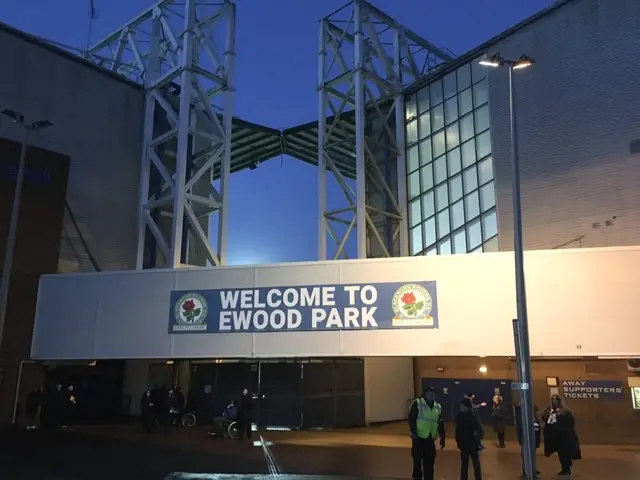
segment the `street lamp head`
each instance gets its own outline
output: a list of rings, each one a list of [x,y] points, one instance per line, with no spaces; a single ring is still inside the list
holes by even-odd
[[[503,66],[505,62],[501,55],[498,53],[491,55],[485,55],[479,62],[480,65],[487,67],[493,68],[497,68]]]
[[[25,116],[20,113],[10,109],[3,109],[0,113],[11,119],[12,121],[16,123],[23,124],[25,118],[23,117]]]
[[[535,60],[529,56],[522,54],[519,59],[514,62],[512,68],[515,70],[519,70],[527,68],[532,66],[535,64]]]
[[[36,121],[32,122],[29,126],[29,129],[34,130],[41,130],[49,127],[53,125],[53,123],[48,120],[39,120],[41,121]]]

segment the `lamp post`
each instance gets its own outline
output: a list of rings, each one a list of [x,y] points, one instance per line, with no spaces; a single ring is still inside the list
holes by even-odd
[[[515,60],[504,59],[499,53],[488,57],[483,58],[479,63],[484,66],[492,68],[507,67],[509,84],[509,102],[511,149],[513,205],[513,224],[515,267],[517,314],[517,321],[515,321],[515,344],[518,373],[518,388],[521,394],[522,452],[524,471],[527,480],[537,479],[537,472],[535,458],[535,442],[533,397],[531,389],[531,364],[523,254],[524,249],[523,245],[520,172],[519,161],[514,71],[525,69],[534,65],[535,60],[525,55]]]
[[[0,113],[9,118],[23,129],[23,133],[14,194],[4,257],[4,262],[2,266],[2,275],[0,281],[0,354],[2,349],[4,331],[12,266],[14,254],[23,183],[24,183],[26,153],[28,146],[27,141],[29,132],[42,130],[53,125],[49,120],[43,120],[31,122],[26,122],[23,114],[9,109],[3,109]]]

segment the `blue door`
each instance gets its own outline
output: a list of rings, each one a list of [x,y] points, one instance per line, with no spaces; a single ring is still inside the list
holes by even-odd
[[[422,385],[423,389],[431,385],[436,391],[437,401],[442,405],[443,411],[443,415],[445,422],[449,422],[454,421],[459,409],[459,404],[464,395],[470,393],[475,394],[477,403],[486,402],[488,406],[477,410],[478,417],[482,423],[487,424],[491,422],[491,406],[493,396],[498,393],[502,396],[508,411],[512,411],[510,407],[512,403],[511,390],[511,380],[507,379],[462,379],[422,378]],[[512,420],[510,417],[507,423],[512,424]]]

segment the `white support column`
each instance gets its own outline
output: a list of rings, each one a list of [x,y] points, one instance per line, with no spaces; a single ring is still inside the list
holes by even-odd
[[[233,125],[235,52],[235,3],[231,0],[212,2],[205,0],[162,0],[89,50],[89,58],[112,71],[144,84],[146,92],[145,124],[143,150],[137,268],[144,268],[147,233],[151,232],[159,259],[151,267],[179,267],[184,263],[192,265],[220,265],[226,261],[228,193],[231,164],[231,138]],[[209,225],[217,215],[218,233],[215,246],[209,239]],[[214,187],[212,181],[220,179],[220,192]]]
[[[452,59],[450,55],[423,39],[364,0],[355,0],[322,20],[320,32],[318,148],[319,180],[319,258],[326,259],[327,233],[338,247],[333,258],[343,257],[351,231],[356,230],[356,254],[357,258],[408,255],[408,245],[403,88],[440,64]],[[346,206],[327,211],[327,191],[323,173],[328,167],[344,194]],[[341,235],[333,228],[337,224],[342,228]]]
[[[318,245],[318,260],[323,261],[327,259],[327,226],[325,216],[327,201],[327,174],[325,152],[325,139],[327,124],[326,120],[327,114],[327,96],[325,88],[326,62],[326,39],[327,33],[326,20],[321,18],[319,27],[318,78],[318,99],[319,103],[318,138]]]

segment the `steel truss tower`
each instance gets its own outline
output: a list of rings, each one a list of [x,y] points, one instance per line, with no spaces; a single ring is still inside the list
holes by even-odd
[[[146,93],[146,103],[142,160],[137,261],[137,269],[160,266],[174,268],[184,265],[219,265],[225,263],[227,228],[227,192],[230,173],[235,51],[235,4],[230,0],[161,0],[154,6],[89,50],[89,57],[102,66],[142,83]],[[208,236],[210,218],[217,213],[217,245],[212,248]],[[214,179],[219,182],[218,188],[214,187]]]
[[[344,246],[355,228],[358,258],[404,256],[408,254],[408,233],[406,219],[405,125],[403,87],[442,63],[452,59],[452,55],[428,42],[364,0],[355,0],[320,21],[319,74],[318,170],[319,210],[319,260],[327,260],[327,235],[338,245],[334,258],[346,257]],[[337,168],[332,156],[338,150],[350,149],[355,163],[355,188]],[[345,208],[327,210],[327,170],[333,174],[346,199]],[[342,224],[346,231],[342,236],[337,233],[335,224]]]

